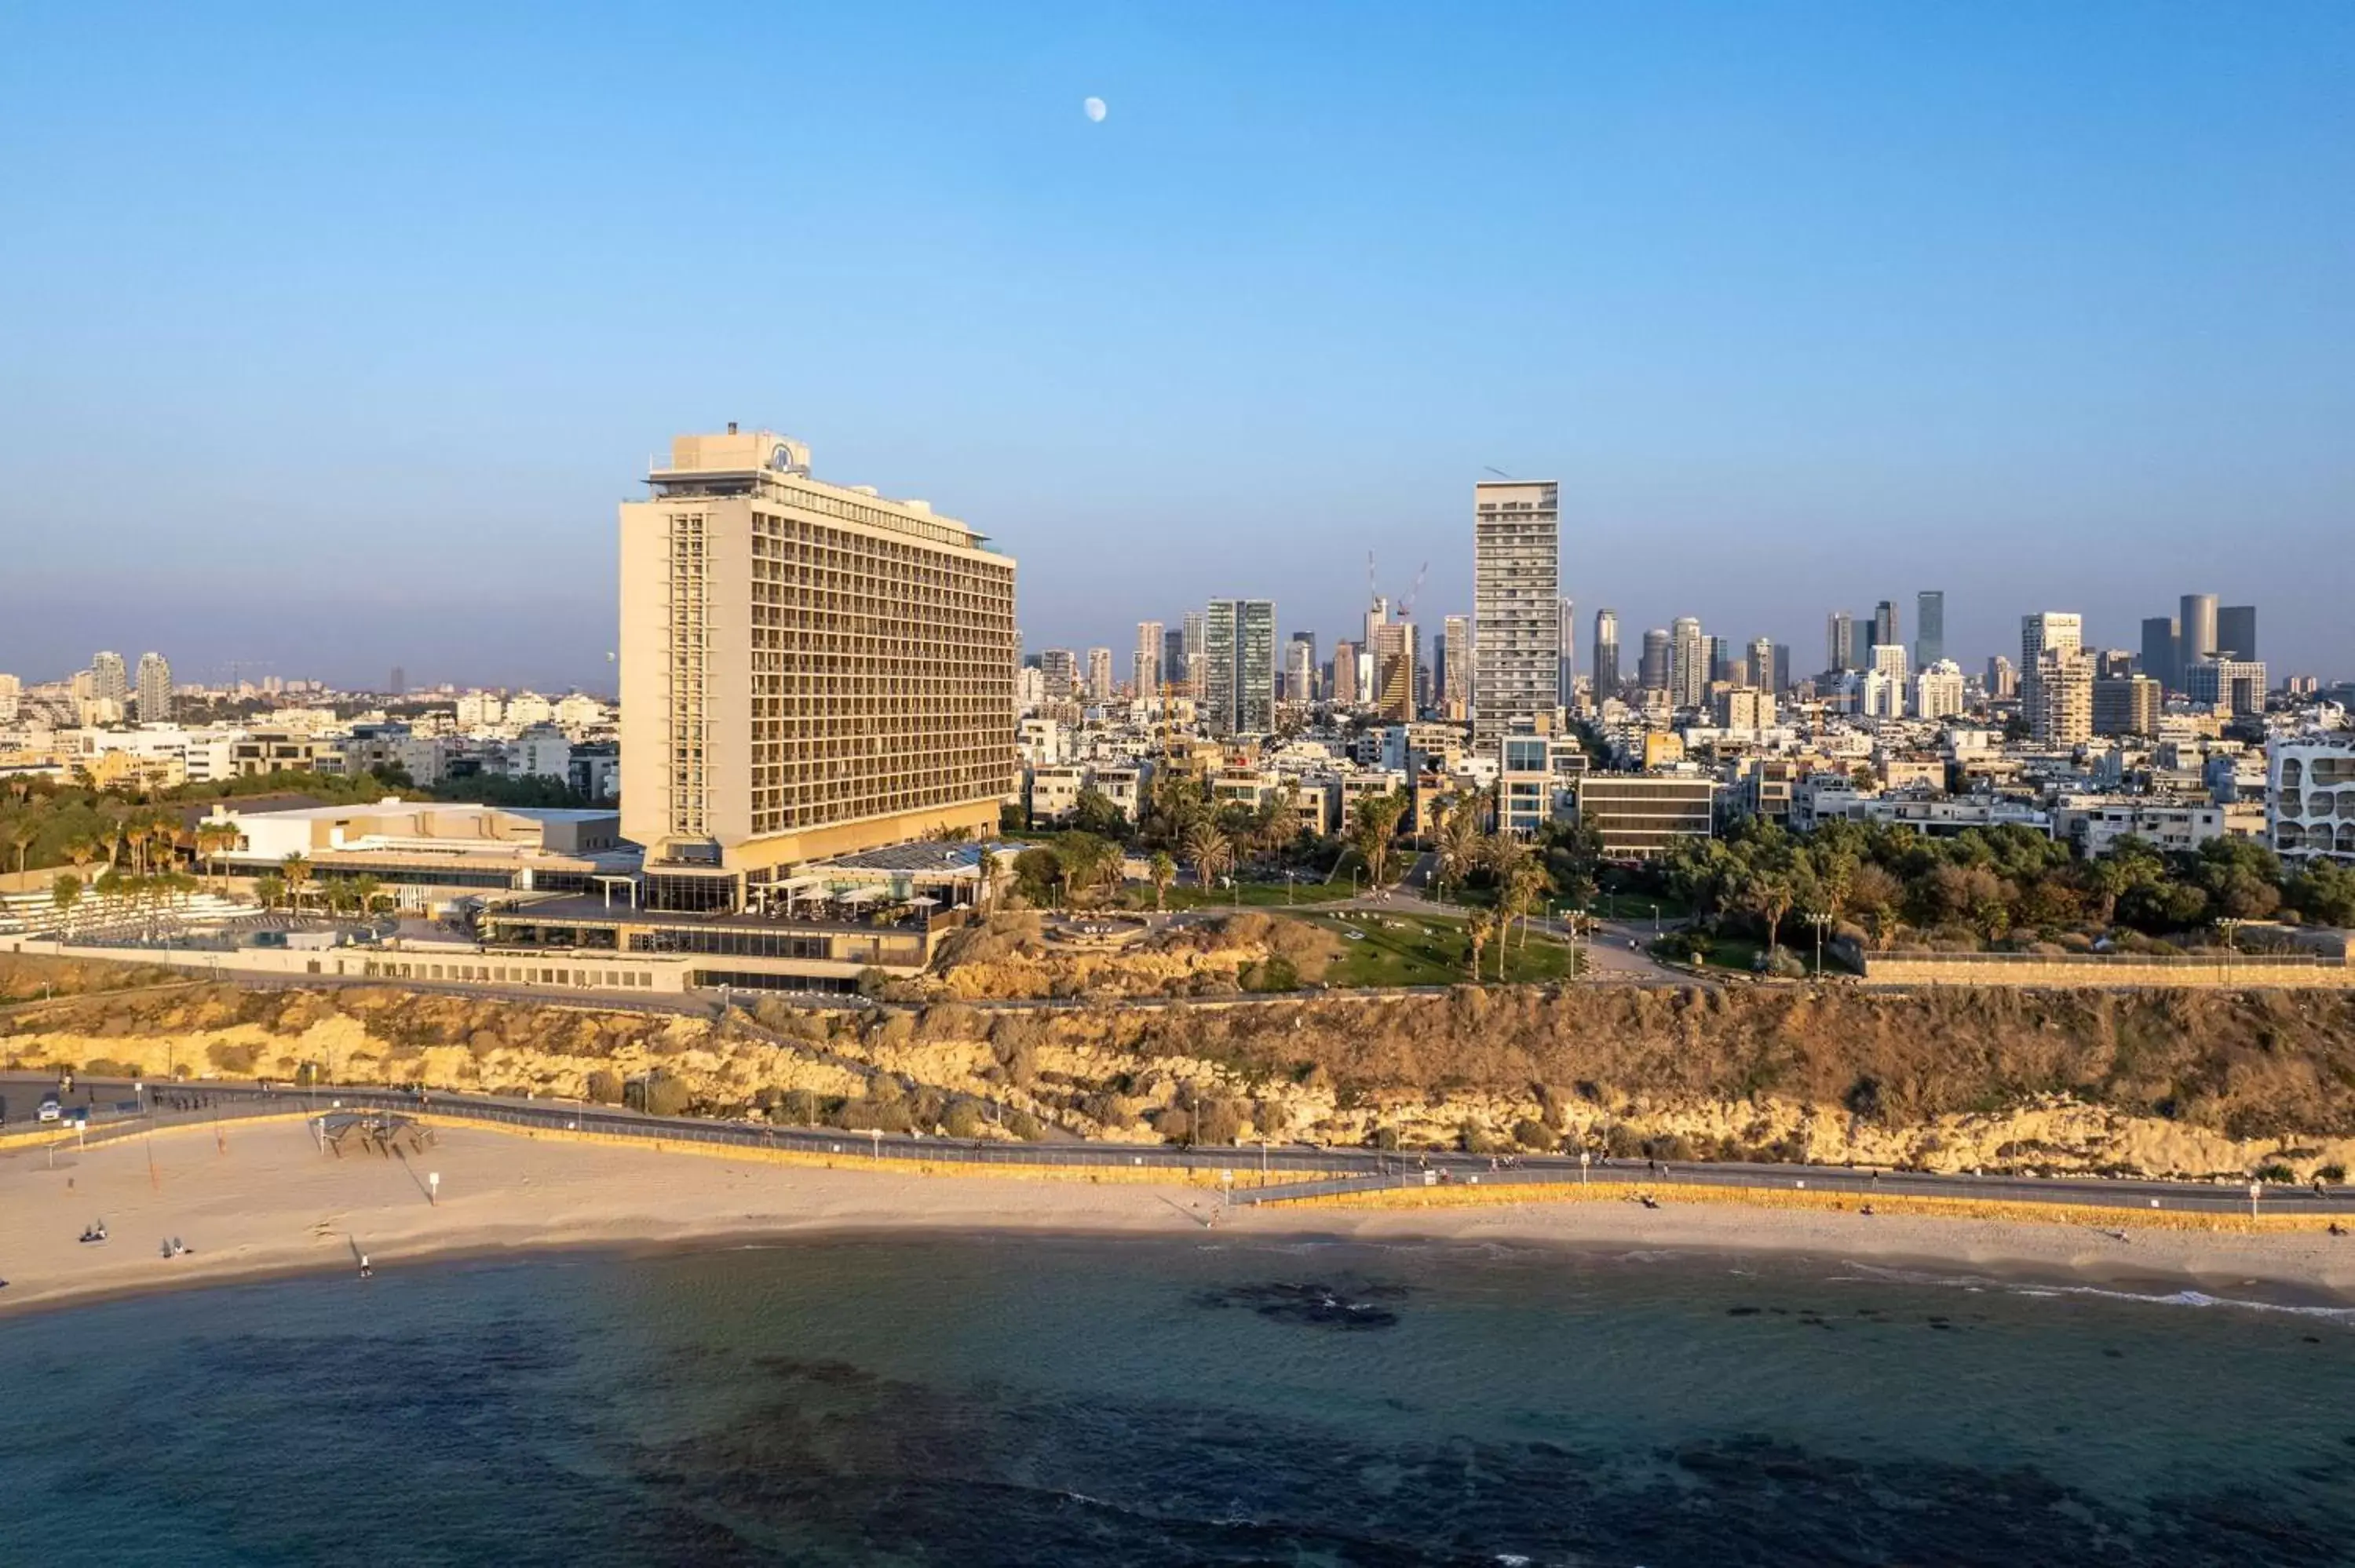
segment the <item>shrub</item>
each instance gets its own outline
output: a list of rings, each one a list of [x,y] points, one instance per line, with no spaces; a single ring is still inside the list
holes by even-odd
[[[685,1081],[665,1073],[649,1075],[644,1086],[644,1108],[651,1114],[660,1116],[679,1116],[687,1110],[692,1099],[692,1093]]]
[[[208,1047],[208,1058],[215,1068],[222,1072],[237,1075],[250,1075],[261,1059],[261,1046],[250,1044],[215,1043]]]
[[[601,1068],[592,1071],[587,1076],[584,1086],[584,1098],[602,1105],[617,1105],[623,1100],[623,1086],[619,1075],[612,1070]]]
[[[91,1077],[106,1078],[138,1079],[141,1075],[140,1071],[132,1064],[110,1057],[97,1057],[86,1061],[81,1071]]]
[[[2346,1181],[2346,1171],[2344,1167],[2336,1163],[2321,1166],[2316,1172],[2318,1179],[2327,1182],[2342,1183]]]
[[[870,1099],[848,1099],[837,1108],[832,1118],[833,1124],[846,1130],[905,1133],[912,1129],[912,1120],[905,1105],[898,1102],[882,1103]]]
[[[983,1119],[979,1107],[970,1100],[959,1100],[948,1107],[940,1123],[944,1136],[960,1139],[973,1139],[979,1136],[983,1126]]]
[[[1378,1150],[1395,1152],[1401,1145],[1398,1128],[1385,1125],[1375,1128],[1369,1136],[1370,1146]]]
[[[1047,1128],[1037,1117],[1026,1111],[1017,1110],[1007,1113],[1004,1126],[1020,1140],[1035,1142],[1043,1140],[1047,1135]]]
[[[2275,1160],[2259,1166],[2254,1173],[2256,1180],[2261,1181],[2288,1183],[2296,1181],[2295,1172],[2286,1165]]]
[[[1169,1142],[1182,1144],[1190,1139],[1192,1129],[1192,1118],[1187,1111],[1173,1107],[1156,1114],[1151,1124],[1155,1132]]]
[[[1522,1118],[1516,1123],[1513,1131],[1514,1139],[1523,1148],[1534,1150],[1551,1150],[1559,1141],[1559,1136],[1543,1120]]]
[[[1510,1145],[1487,1128],[1467,1120],[1459,1126],[1457,1142],[1463,1151],[1471,1154],[1495,1154],[1507,1151]]]

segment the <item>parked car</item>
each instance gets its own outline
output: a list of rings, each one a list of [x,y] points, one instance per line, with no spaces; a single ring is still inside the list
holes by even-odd
[[[37,1120],[43,1123],[58,1122],[62,1118],[62,1107],[60,1097],[55,1091],[44,1095],[37,1110]]]

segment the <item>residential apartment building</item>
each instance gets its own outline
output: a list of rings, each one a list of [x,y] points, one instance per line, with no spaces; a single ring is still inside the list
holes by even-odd
[[[1487,741],[1506,733],[1517,719],[1532,719],[1557,707],[1560,643],[1559,487],[1554,482],[1498,481],[1476,483],[1474,535],[1474,673],[1472,701],[1476,737]]]
[[[1443,718],[1458,723],[1468,721],[1471,713],[1474,668],[1473,632],[1470,617],[1451,614],[1444,619],[1442,644],[1443,687],[1440,705]]]
[[[1145,621],[1138,624],[1131,673],[1135,694],[1140,699],[1157,699],[1161,694],[1166,633],[1163,622]]]
[[[2105,679],[2097,678],[2094,683],[2092,726],[2095,736],[2157,736],[2163,703],[2162,683],[2149,674],[2138,673]]]
[[[2077,746],[2093,736],[2093,661],[2080,649],[2063,647],[2046,650],[2039,657],[2032,680],[2025,683],[2022,697],[2033,740],[2043,746]]]
[[[980,533],[919,503],[814,479],[806,448],[766,430],[676,439],[669,464],[650,473],[651,498],[620,506],[623,833],[646,848],[646,900],[653,908],[732,909],[801,863],[953,832],[990,832],[1014,779],[1014,560],[991,551]]]
[[[1966,707],[1966,682],[1961,669],[1953,661],[1940,659],[1922,670],[1914,678],[1913,712],[1914,716],[1927,720],[1936,720],[1962,714]]]
[[[2235,716],[2264,713],[2266,692],[2266,669],[2261,662],[2220,658],[2203,658],[2189,663],[2184,673],[2184,693],[2190,701]]]
[[[2355,732],[2275,740],[2269,747],[2268,833],[2275,853],[2289,860],[2330,859],[2355,865]]]
[[[1705,702],[1710,678],[1710,646],[1698,618],[1681,617],[1673,620],[1668,634],[1668,690],[1672,705],[1678,708],[1698,708]]]
[[[160,652],[149,652],[141,655],[136,671],[136,703],[138,721],[142,724],[168,723],[173,715],[175,691],[170,664]]]
[[[1112,650],[1106,646],[1088,649],[1086,658],[1086,694],[1089,701],[1097,704],[1108,703],[1116,695]]]
[[[1256,735],[1273,732],[1276,681],[1274,607],[1272,599],[1227,599],[1211,600],[1204,614],[1201,694],[1204,725],[1213,736]]]
[[[1386,620],[1370,628],[1369,650],[1373,658],[1375,683],[1371,696],[1376,716],[1389,723],[1407,723],[1415,717],[1414,690],[1415,633],[1412,621]]]

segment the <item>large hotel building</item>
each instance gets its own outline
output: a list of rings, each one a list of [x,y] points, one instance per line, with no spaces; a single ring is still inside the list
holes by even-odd
[[[948,833],[990,834],[1015,779],[1015,563],[973,529],[915,502],[813,479],[805,446],[769,432],[728,432],[676,438],[669,464],[649,473],[650,497],[620,505],[620,648],[622,834],[645,847],[644,897],[648,909],[741,909],[807,863]]]

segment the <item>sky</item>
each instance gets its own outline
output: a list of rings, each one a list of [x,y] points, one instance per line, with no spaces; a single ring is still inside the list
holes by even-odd
[[[1027,645],[1112,646],[1217,594],[1274,598],[1281,625],[1332,641],[1363,615],[1369,550],[1382,591],[1401,594],[1428,561],[1417,620],[1469,609],[1472,485],[1491,469],[1561,484],[1564,593],[1619,611],[1625,649],[1681,613],[1740,641],[1769,634],[1817,668],[1827,614],[1945,592],[1950,652],[2016,651],[2021,612],[2081,609],[2094,644],[2134,647],[2139,620],[2196,589],[2257,605],[2272,671],[2355,676],[2355,6],[2345,4],[1391,4],[141,6],[23,2],[0,26],[0,671],[57,679],[102,648],[165,651],[184,681],[242,671],[344,681],[609,686],[619,503],[673,435],[739,420],[806,440],[819,477],[928,499],[1017,556]]]

